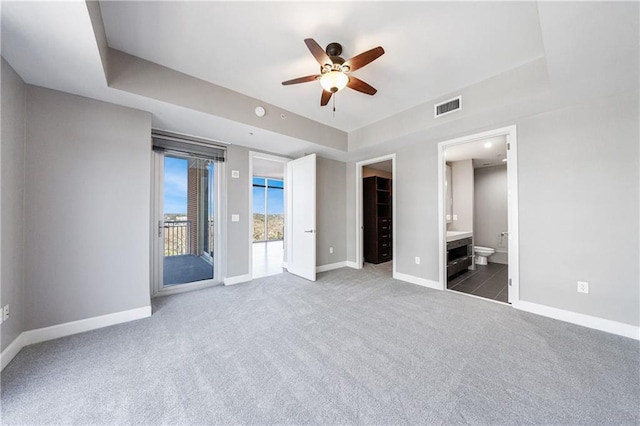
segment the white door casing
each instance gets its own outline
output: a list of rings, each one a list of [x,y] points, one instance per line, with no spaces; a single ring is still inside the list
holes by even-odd
[[[288,235],[284,238],[288,241],[287,248],[287,264],[289,272],[312,281],[316,281],[316,154],[311,154],[298,159],[287,162],[287,204],[288,220],[287,225]]]
[[[446,283],[446,231],[445,180],[446,164],[444,155],[445,147],[498,136],[506,136],[508,145],[507,156],[508,208],[508,256],[509,274],[508,301],[516,308],[520,301],[519,286],[519,243],[518,192],[517,127],[514,125],[470,135],[438,143],[438,183],[439,189],[438,193],[439,211],[439,283],[442,290],[447,290]]]

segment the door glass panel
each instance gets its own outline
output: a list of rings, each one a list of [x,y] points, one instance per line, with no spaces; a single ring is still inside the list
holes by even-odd
[[[164,232],[163,267],[163,287],[172,286],[180,284],[212,279],[214,272],[213,264],[214,244],[213,238],[215,229],[213,225],[214,199],[214,163],[209,160],[171,155],[165,155],[163,183],[164,194],[163,205]]]

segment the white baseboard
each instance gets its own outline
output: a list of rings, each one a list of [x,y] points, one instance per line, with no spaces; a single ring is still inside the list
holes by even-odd
[[[21,349],[25,346],[67,336],[139,319],[150,317],[152,313],[151,305],[140,308],[94,317],[27,331],[21,333],[0,355],[1,360],[0,363],[2,369],[14,358]]]
[[[443,290],[443,289],[439,282],[417,277],[410,275],[397,272],[394,272],[393,277],[395,279],[422,286],[425,287],[437,290]]]
[[[357,263],[357,262],[350,261],[346,261],[346,266],[355,269],[361,269]]]
[[[235,276],[231,277],[228,277],[224,279],[224,284],[228,286],[229,285],[233,285],[250,281],[252,280],[252,275],[250,274],[246,274],[244,275]]]
[[[0,371],[4,369],[9,363],[19,352],[25,346],[24,341],[24,333],[21,333],[10,343],[0,355]]]
[[[347,265],[347,261],[340,261],[342,262],[337,262],[335,263],[318,266],[316,267],[316,271],[317,273],[322,272],[324,272],[348,266]]]
[[[518,301],[513,306],[517,309],[547,317],[590,328],[622,336],[638,340],[640,340],[640,327],[601,318],[560,309],[524,301]]]

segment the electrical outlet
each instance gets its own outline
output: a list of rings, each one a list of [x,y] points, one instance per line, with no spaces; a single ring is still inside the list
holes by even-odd
[[[419,265],[421,260],[419,256],[418,258],[416,255],[415,260],[415,264],[418,264]]]
[[[239,178],[239,171],[237,170],[232,170],[231,175],[232,178]]]
[[[329,253],[332,254],[333,254],[333,247],[330,247],[329,249]]]
[[[232,214],[231,217],[232,222],[239,222],[240,218],[239,220],[239,214]]]
[[[3,321],[6,321],[9,317],[9,304],[8,304],[3,307],[2,317]]]
[[[588,294],[589,292],[589,282],[579,281],[577,283],[577,291],[581,293],[585,293]]]

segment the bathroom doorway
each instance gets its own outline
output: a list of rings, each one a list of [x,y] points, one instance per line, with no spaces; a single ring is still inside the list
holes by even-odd
[[[441,230],[440,231],[442,252],[441,256],[440,281],[443,289],[494,301],[513,304],[518,298],[517,201],[517,172],[515,130],[515,126],[445,142],[439,144]]]

